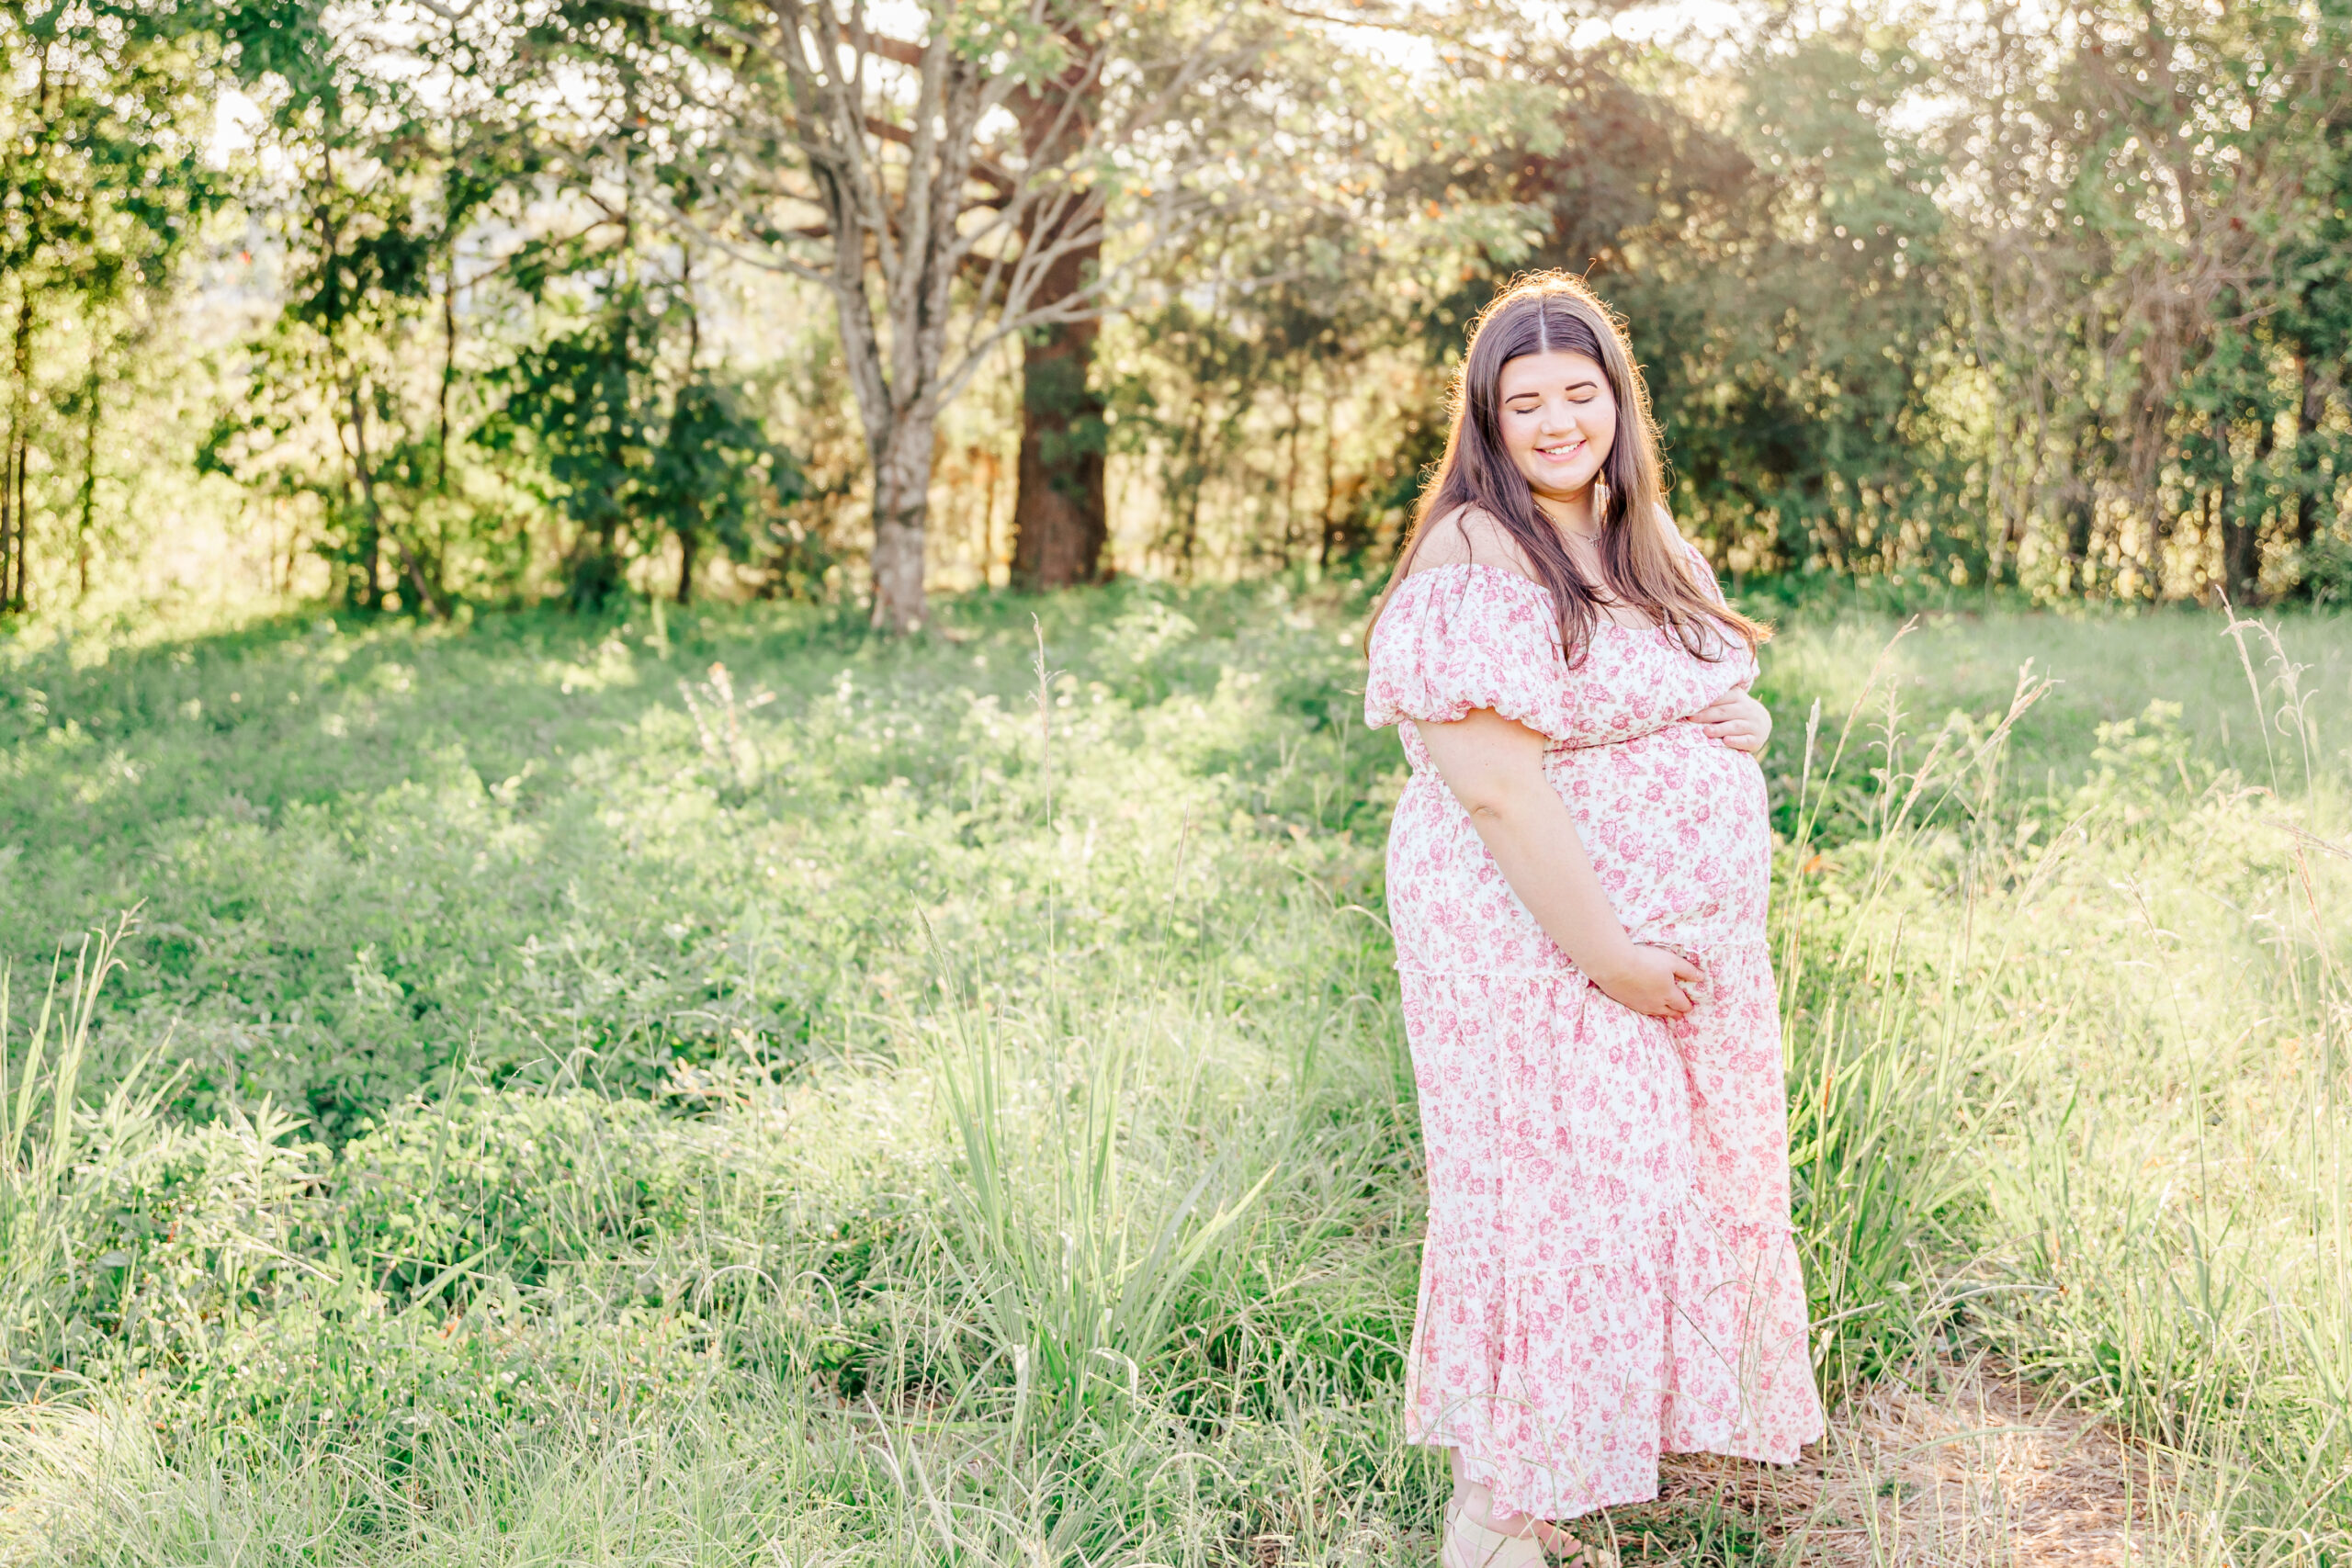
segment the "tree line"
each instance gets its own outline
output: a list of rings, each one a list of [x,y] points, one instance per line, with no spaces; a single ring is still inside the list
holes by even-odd
[[[71,602],[141,540],[132,485],[178,465],[244,519],[283,520],[286,576],[310,558],[352,607],[441,617],[461,604],[550,594],[592,610],[635,585],[688,599],[718,561],[748,592],[865,594],[876,626],[918,626],[951,547],[1030,587],[1085,583],[1118,567],[1182,573],[1360,565],[1392,544],[1442,436],[1444,382],[1469,318],[1515,272],[1544,265],[1584,271],[1631,322],[1664,429],[1678,518],[1736,573],[1902,576],[2130,600],[2224,592],[2238,603],[2352,593],[2344,505],[2352,327],[2352,8],[2343,0],[2096,0],[1926,18],[1776,10],[1732,40],[1634,36],[1611,8],[1252,0],[938,0],[883,12],[842,0],[559,0],[527,8],[443,0],[7,0],[0,6],[0,319],[7,387],[0,473],[0,607]]]

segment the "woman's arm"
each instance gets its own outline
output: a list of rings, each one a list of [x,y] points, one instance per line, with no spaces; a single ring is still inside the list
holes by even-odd
[[[1416,722],[1416,727],[1446,784],[1465,810],[1512,890],[1566,955],[1604,992],[1631,1010],[1656,1016],[1679,1016],[1691,1008],[1682,985],[1701,977],[1695,966],[1669,951],[1632,942],[1616,917],[1575,829],[1572,815],[1544,775],[1542,761],[1546,743],[1542,734],[1483,708],[1452,723]]]

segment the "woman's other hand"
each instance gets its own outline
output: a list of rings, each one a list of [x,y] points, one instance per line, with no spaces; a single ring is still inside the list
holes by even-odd
[[[1688,1013],[1693,1005],[1684,987],[1700,981],[1702,973],[1690,962],[1668,949],[1628,942],[1621,953],[1588,969],[1587,974],[1604,993],[1632,1010],[1655,1017],[1679,1017]]]
[[[1769,739],[1773,724],[1767,707],[1744,690],[1734,690],[1691,716],[1693,721],[1701,724],[1705,733],[1734,749],[1750,754],[1759,753]]]

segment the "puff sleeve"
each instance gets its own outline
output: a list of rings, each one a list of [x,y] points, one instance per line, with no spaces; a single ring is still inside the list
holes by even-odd
[[[1480,564],[1455,564],[1415,573],[1398,586],[1372,634],[1365,702],[1366,723],[1375,728],[1406,721],[1455,722],[1475,709],[1489,709],[1557,740],[1569,738],[1567,674],[1550,595],[1543,587],[1512,571]]]

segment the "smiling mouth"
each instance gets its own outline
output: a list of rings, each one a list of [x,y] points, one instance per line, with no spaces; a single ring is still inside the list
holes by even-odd
[[[1536,455],[1551,461],[1564,461],[1571,459],[1585,449],[1587,443],[1580,438],[1565,443],[1549,446],[1540,446],[1535,448]]]

